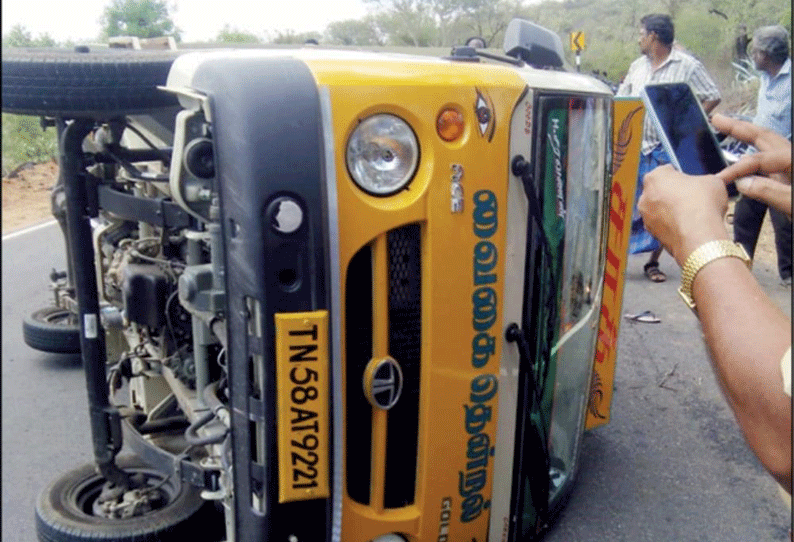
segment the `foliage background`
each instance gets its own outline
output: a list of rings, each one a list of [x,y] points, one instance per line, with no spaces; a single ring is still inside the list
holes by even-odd
[[[14,115],[2,113],[2,176],[6,176],[16,168],[26,163],[42,163],[55,157],[58,151],[54,127],[44,131],[41,126],[39,118],[35,117]]]
[[[150,38],[164,36],[173,36],[177,42],[180,38],[180,31],[175,25],[170,14],[170,8],[165,0],[111,0],[102,14],[102,37],[131,36],[142,38]]]

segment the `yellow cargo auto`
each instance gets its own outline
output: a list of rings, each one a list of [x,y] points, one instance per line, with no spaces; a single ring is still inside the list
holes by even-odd
[[[56,285],[62,310],[73,312],[87,374],[97,466],[71,472],[43,491],[36,510],[40,540],[117,540],[125,536],[236,541],[452,542],[533,540],[543,535],[573,485],[584,427],[607,421],[609,401],[614,348],[625,244],[608,249],[609,231],[620,233],[631,194],[613,192],[613,130],[621,133],[619,158],[625,160],[633,112],[614,127],[612,93],[602,82],[564,70],[559,36],[523,20],[509,26],[503,55],[461,46],[442,58],[308,48],[293,50],[215,50],[148,55],[136,51],[51,59],[3,53],[3,110],[54,117],[61,130],[65,231],[73,261],[69,275]],[[87,87],[81,95],[52,82],[52,65]],[[115,458],[123,441],[138,459]],[[32,326],[32,341],[48,338],[46,328]]]

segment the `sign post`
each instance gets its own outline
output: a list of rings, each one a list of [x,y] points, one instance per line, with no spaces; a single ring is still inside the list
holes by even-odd
[[[576,62],[577,72],[581,71],[581,52],[585,47],[585,33],[581,31],[570,32],[570,42],[571,50],[576,53]]]

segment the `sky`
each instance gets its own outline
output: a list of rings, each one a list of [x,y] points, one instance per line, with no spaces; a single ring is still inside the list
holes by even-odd
[[[299,33],[313,31],[322,32],[330,22],[348,19],[360,19],[368,13],[363,0],[168,0],[173,21],[181,31],[183,42],[213,41],[226,23],[233,28],[251,33],[263,38],[274,37],[277,31],[283,32],[289,30]],[[100,33],[100,17],[109,0],[3,0],[0,4],[2,8],[2,34],[6,35],[15,24],[22,24],[35,38],[47,32],[57,42],[71,40],[78,43],[96,40]]]

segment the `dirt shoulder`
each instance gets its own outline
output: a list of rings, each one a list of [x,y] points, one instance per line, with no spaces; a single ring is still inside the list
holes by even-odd
[[[57,178],[58,172],[58,165],[52,161],[42,164],[34,165],[21,169],[14,177],[2,177],[2,235],[52,219],[50,208],[50,191]]]

